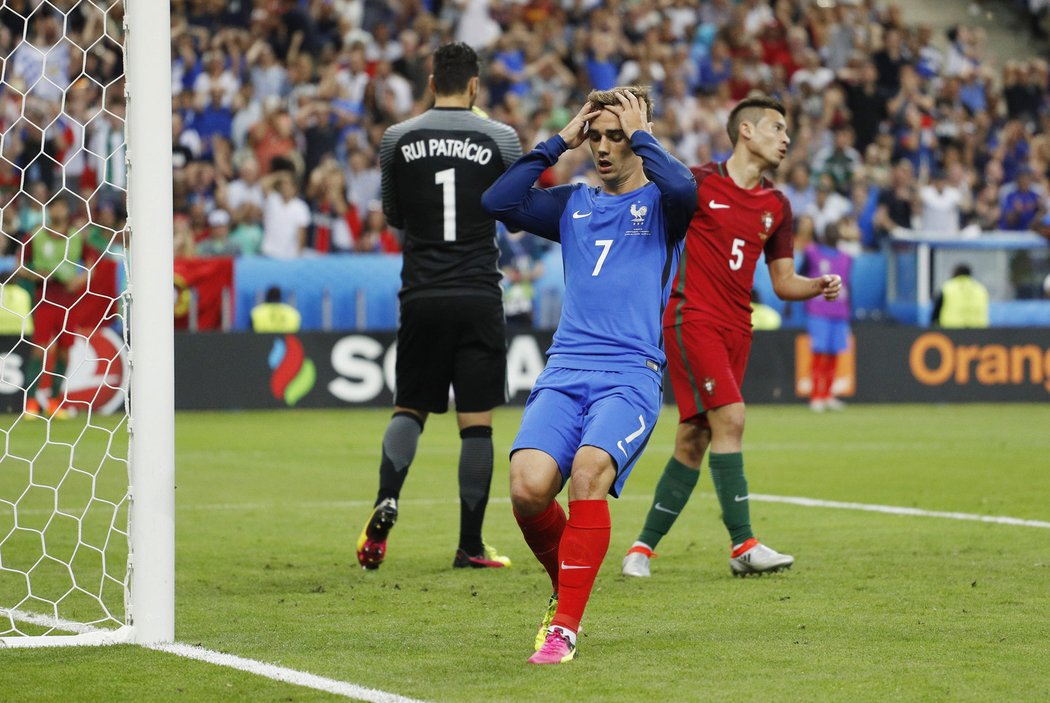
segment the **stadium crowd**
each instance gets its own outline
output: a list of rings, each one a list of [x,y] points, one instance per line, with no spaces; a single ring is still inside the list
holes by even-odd
[[[758,90],[787,105],[793,145],[776,178],[792,201],[799,251],[834,222],[844,248],[853,252],[879,249],[896,228],[915,228],[963,237],[993,230],[1036,230],[1050,238],[1050,74],[1043,57],[997,63],[988,53],[983,29],[958,24],[940,38],[927,26],[906,24],[900,5],[864,0],[829,1],[777,0],[402,0],[171,0],[175,246],[177,256],[258,255],[287,259],[338,252],[397,252],[400,237],[386,225],[379,202],[378,144],[385,127],[426,110],[430,54],[444,40],[464,40],[484,56],[480,108],[516,129],[526,149],[558,131],[589,90],[630,83],[652,85],[657,110],[655,132],[688,165],[727,157],[731,148],[723,124],[734,103]],[[123,214],[123,73],[119,48],[120,3],[106,11],[69,0],[13,0],[0,9],[0,50],[7,59],[0,113],[4,135],[0,189],[17,206],[4,209],[5,250],[37,225],[44,203],[63,188],[82,197],[78,215],[118,228]],[[526,244],[500,231],[510,282],[528,281],[543,245]],[[564,159],[542,176],[543,185],[597,179],[583,153]]]
[[[257,253],[286,257],[341,251],[397,251],[397,236],[386,228],[378,202],[377,143],[385,127],[425,110],[429,55],[439,43],[455,38],[473,44],[486,58],[480,107],[517,130],[526,148],[557,131],[570,117],[565,106],[578,103],[589,90],[634,82],[654,86],[658,133],[686,163],[697,164],[729,155],[724,119],[735,103],[757,89],[788,105],[794,145],[778,176],[791,198],[801,248],[835,222],[847,247],[875,249],[898,227],[968,235],[990,230],[1025,230],[1047,226],[1050,161],[1050,74],[1045,60],[1006,61],[1000,68],[986,53],[984,30],[956,25],[939,43],[928,26],[907,26],[898,5],[879,6],[872,2],[808,3],[794,0],[691,3],[687,0],[490,2],[483,0],[390,3],[353,0],[239,2],[195,0],[173,3],[173,89],[175,96],[176,187],[180,253]],[[595,177],[587,158],[567,159],[544,175],[545,185]],[[504,242],[509,258],[520,248]]]

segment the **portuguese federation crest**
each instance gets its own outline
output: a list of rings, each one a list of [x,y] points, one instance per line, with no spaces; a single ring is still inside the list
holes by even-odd
[[[770,236],[770,230],[773,224],[774,218],[773,213],[769,211],[763,211],[761,215],[761,223],[764,230],[758,235],[763,242]]]
[[[714,379],[710,377],[705,377],[703,381],[703,388],[706,394],[710,396],[714,394],[716,383]]]

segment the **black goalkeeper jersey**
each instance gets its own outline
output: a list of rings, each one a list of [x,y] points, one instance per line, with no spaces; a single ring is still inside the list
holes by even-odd
[[[421,115],[387,128],[382,138],[380,150],[382,204],[388,223],[404,230],[401,301],[415,297],[470,294],[502,296],[495,222],[480,206],[482,193],[521,155],[520,142],[512,127],[481,117],[466,108],[434,108]]]

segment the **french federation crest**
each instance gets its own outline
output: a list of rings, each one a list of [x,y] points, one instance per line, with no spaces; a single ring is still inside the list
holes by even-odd
[[[759,233],[760,240],[765,241],[770,235],[770,230],[774,221],[773,213],[768,211],[763,211],[761,215],[761,221],[764,231]]]
[[[636,225],[640,225],[644,223],[646,215],[648,211],[648,207],[644,205],[639,206],[637,203],[631,205],[630,212],[633,217],[632,224]]]

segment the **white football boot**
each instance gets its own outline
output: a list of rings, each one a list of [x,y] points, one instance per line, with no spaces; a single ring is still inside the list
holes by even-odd
[[[643,542],[636,541],[629,550],[623,559],[622,564],[621,573],[626,576],[635,577],[651,577],[650,560],[657,555],[647,546]]]
[[[794,562],[794,556],[779,553],[761,543],[756,538],[750,538],[735,551],[729,560],[729,564],[733,575],[738,577],[778,572],[790,568]]]

